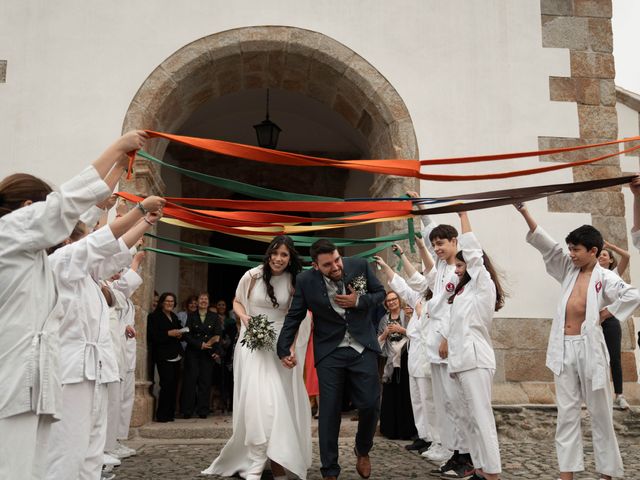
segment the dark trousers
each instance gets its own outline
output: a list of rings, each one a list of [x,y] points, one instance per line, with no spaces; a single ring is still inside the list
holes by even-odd
[[[160,388],[157,408],[156,413],[156,419],[159,421],[169,421],[174,419],[176,403],[177,382],[180,366],[180,362],[169,362],[165,360],[158,360],[156,365],[158,370]]]
[[[605,320],[601,324],[607,348],[610,358],[610,365],[615,394],[623,394],[623,384],[621,358],[621,339],[622,335],[620,321],[614,317],[610,317]]]
[[[377,353],[366,349],[360,354],[350,346],[336,349],[320,361],[316,366],[320,389],[319,428],[319,440],[322,476],[338,476],[340,472],[338,461],[338,441],[341,419],[341,409],[345,382],[349,383],[352,403],[359,411],[359,420],[355,443],[359,455],[366,455],[372,447],[379,415],[380,403],[380,388],[377,369]]]
[[[189,348],[186,350],[181,402],[182,412],[185,415],[192,415],[195,409],[198,415],[207,415],[209,412],[209,408],[213,363],[211,356],[211,350],[206,350],[196,351]]]

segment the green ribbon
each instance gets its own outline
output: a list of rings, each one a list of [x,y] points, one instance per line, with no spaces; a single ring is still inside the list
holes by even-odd
[[[398,257],[399,261],[396,267],[396,269],[398,272],[402,271],[403,267],[403,263],[401,250],[399,249],[393,250],[392,248],[392,252]]]
[[[262,263],[263,255],[253,254],[246,255],[242,253],[210,246],[205,246],[191,243],[147,233],[146,232],[145,236],[169,243],[201,253],[208,257],[213,257],[219,259],[219,262],[211,261],[208,263],[223,263],[233,265],[254,266]],[[370,258],[382,250],[389,248],[393,243],[387,242],[362,252],[354,254],[353,257],[366,258]],[[180,255],[189,255],[189,257],[184,257],[197,261],[202,261],[198,259],[203,255],[185,254]],[[301,256],[302,262],[311,263],[312,259],[308,256]],[[153,249],[158,253],[169,254],[165,252],[179,253],[167,250],[157,249]]]
[[[211,185],[226,189],[233,192],[243,194],[255,198],[269,200],[292,201],[329,201],[333,202],[344,201],[343,199],[305,194],[297,194],[255,186],[250,184],[205,174],[197,172],[164,162],[154,157],[147,152],[140,150],[136,154],[147,160],[179,172],[187,176]]]
[[[145,247],[144,251],[150,251],[161,254],[199,262],[240,266],[248,267],[252,268],[260,264],[261,262],[256,261],[232,259],[206,255],[198,255],[172,251],[149,247]]]
[[[410,249],[411,254],[412,253],[416,253],[415,244],[415,231],[414,222],[413,218],[409,218],[407,221],[408,225],[408,237]]]

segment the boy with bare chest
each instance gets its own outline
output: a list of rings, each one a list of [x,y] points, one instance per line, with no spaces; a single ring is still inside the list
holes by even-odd
[[[592,421],[593,445],[596,469],[601,479],[607,480],[624,475],[622,462],[613,426],[609,360],[600,322],[613,315],[622,318],[629,316],[640,303],[639,291],[625,283],[615,273],[600,266],[597,259],[604,243],[601,233],[592,226],[584,225],[570,232],[566,239],[568,254],[539,226],[522,203],[515,206],[522,215],[530,229],[526,240],[541,253],[548,273],[561,284],[561,297],[552,323],[547,350],[546,366],[554,373],[558,414],[555,441],[561,480],[572,480],[575,472],[584,471],[582,439],[580,423],[582,403],[586,404]]]

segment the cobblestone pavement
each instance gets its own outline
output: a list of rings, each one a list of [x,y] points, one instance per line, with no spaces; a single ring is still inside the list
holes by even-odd
[[[123,461],[122,466],[115,470],[117,480],[163,479],[168,480],[207,479],[220,480],[224,477],[200,475],[200,471],[206,468],[218,454],[224,444],[224,440],[152,440],[140,439],[126,444],[138,449],[138,455]],[[540,442],[501,442],[503,469],[502,480],[526,479],[557,480],[555,453],[553,443],[545,440]],[[428,479],[440,477],[430,473],[434,466],[415,453],[406,451],[403,447],[407,442],[387,440],[376,436],[374,448],[371,453],[372,465],[372,479],[398,480],[415,478]],[[626,479],[640,479],[640,444],[637,439],[622,438],[620,444],[626,471]],[[360,478],[356,473],[353,452],[353,440],[340,438],[341,480],[355,480]],[[593,463],[591,443],[585,443],[586,472],[575,475],[576,480],[597,479]],[[307,478],[311,480],[320,480],[318,448],[317,439],[314,439],[314,454],[313,463]],[[265,473],[263,479],[272,478]]]

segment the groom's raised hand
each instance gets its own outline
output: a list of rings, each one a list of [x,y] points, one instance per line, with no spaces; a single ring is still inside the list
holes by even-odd
[[[354,290],[351,285],[348,285],[347,288],[349,290],[349,294],[341,295],[339,294],[335,296],[335,302],[342,308],[354,308],[357,304],[358,298],[358,294]]]

